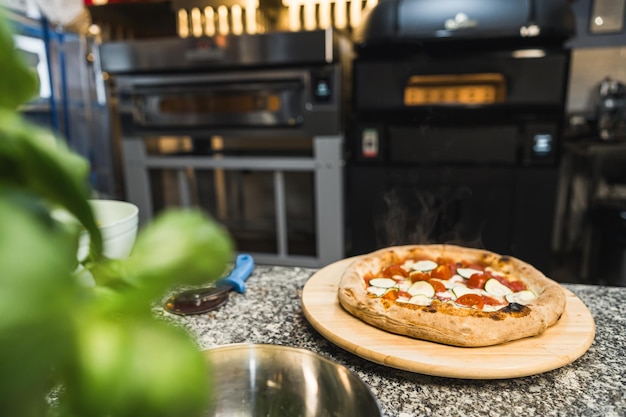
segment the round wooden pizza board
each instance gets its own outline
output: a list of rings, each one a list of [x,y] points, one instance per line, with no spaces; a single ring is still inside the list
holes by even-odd
[[[370,361],[398,369],[429,375],[456,378],[479,379],[497,379],[521,377],[542,373],[567,365],[582,356],[592,344],[595,334],[595,323],[588,309],[576,295],[566,289],[567,297],[566,310],[558,323],[548,329],[541,335],[489,347],[471,348],[454,347],[393,334],[367,324],[346,312],[339,304],[337,294],[339,281],[345,268],[357,258],[342,260],[327,266],[315,273],[304,286],[302,297],[302,306],[306,318],[321,335],[340,347]]]

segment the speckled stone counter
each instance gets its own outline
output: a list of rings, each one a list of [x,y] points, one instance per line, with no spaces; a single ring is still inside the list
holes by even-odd
[[[527,377],[503,380],[460,380],[422,375],[390,368],[368,361],[343,350],[325,339],[309,324],[302,311],[301,296],[304,285],[317,270],[295,267],[257,266],[247,283],[247,291],[243,294],[232,293],[228,302],[218,310],[202,315],[180,317],[161,312],[165,317],[190,330],[196,337],[201,348],[236,343],[269,343],[304,348],[316,352],[349,368],[368,384],[378,400],[384,415],[389,417],[434,416],[626,416],[626,319],[623,313],[626,287],[600,287],[585,285],[564,284],[586,304],[594,317],[596,328],[596,337],[590,349],[574,363],[548,373]]]

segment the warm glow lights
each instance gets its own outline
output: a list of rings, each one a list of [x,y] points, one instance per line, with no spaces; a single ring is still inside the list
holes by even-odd
[[[378,0],[282,0],[284,6],[289,9],[289,28],[292,30],[300,30],[303,28],[306,30],[323,29],[331,27],[335,27],[340,29],[349,28],[354,28],[360,24],[365,11],[369,10],[378,4]]]
[[[231,7],[232,29],[232,34],[239,35],[243,33],[243,27],[242,10],[241,6],[236,4]]]
[[[191,11],[191,23],[192,33],[194,37],[198,37],[202,36],[203,32],[202,20],[202,16],[201,12],[199,8],[193,8]]]
[[[335,0],[335,27],[340,28],[338,29],[343,29],[347,27],[347,4],[346,0]]]
[[[258,31],[257,26],[256,16],[258,4],[256,0],[247,0],[245,7],[245,14],[246,32],[250,34],[254,34]]]
[[[332,26],[331,5],[330,0],[321,0],[319,4],[319,17],[318,19],[319,23],[319,27],[322,29],[330,28]]]
[[[544,50],[538,49],[526,49],[522,50],[516,50],[512,52],[512,56],[515,58],[541,58],[546,56],[546,52]]]
[[[204,10],[205,25],[205,29],[204,31],[206,36],[214,36],[216,32],[215,21],[215,12],[213,8],[211,7],[206,7]]]
[[[300,30],[300,5],[295,3],[288,6],[288,13],[289,29],[292,31],[296,31]]]
[[[350,4],[350,25],[353,27],[358,26],[361,20],[362,10],[362,3],[358,1],[351,1]]]
[[[189,35],[189,25],[188,16],[187,12],[183,9],[180,9],[177,14],[178,18],[177,20],[178,26],[178,33],[181,38],[187,38]]]
[[[304,26],[305,30],[312,30],[316,29],[317,25],[316,12],[316,3],[312,1],[306,1],[304,4]]]
[[[221,5],[217,8],[218,18],[218,30],[219,34],[223,35],[227,35],[230,31],[228,15],[229,15],[228,7]]]
[[[259,0],[242,0],[230,6],[222,4],[216,8],[212,7],[206,7],[202,10],[198,8],[194,8],[189,11],[185,9],[178,10],[178,33],[181,38],[207,36],[235,34],[235,35],[260,33],[265,31],[263,19],[257,20],[259,13]],[[363,15],[377,4],[379,0],[282,0],[283,5],[287,11],[287,28],[292,31],[324,29],[334,27],[339,29],[354,28],[361,23]]]

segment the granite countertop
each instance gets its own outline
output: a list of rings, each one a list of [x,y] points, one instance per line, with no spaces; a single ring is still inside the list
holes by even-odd
[[[228,303],[215,311],[201,315],[181,317],[161,311],[166,318],[192,331],[202,349],[225,344],[240,343],[260,343],[284,345],[303,348],[316,352],[349,368],[368,384],[378,401],[385,416],[392,417],[427,416],[602,416],[626,416],[626,318],[622,311],[626,297],[626,288],[568,284],[563,284],[585,303],[593,315],[596,326],[596,337],[589,350],[572,364],[543,374],[520,378],[500,380],[465,380],[428,376],[390,368],[361,358],[338,347],[324,338],[309,324],[302,311],[301,298],[303,287],[316,270],[306,268],[257,265],[247,284],[245,294],[231,293]]]

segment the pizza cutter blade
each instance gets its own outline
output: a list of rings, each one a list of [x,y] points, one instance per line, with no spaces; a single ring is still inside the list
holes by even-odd
[[[213,286],[183,291],[172,296],[165,302],[164,309],[173,314],[184,315],[202,314],[216,309],[227,303],[230,291],[234,290],[240,293],[245,292],[245,282],[252,272],[254,268],[254,262],[252,256],[246,254],[242,254],[237,256],[233,270],[226,276],[217,281]]]

